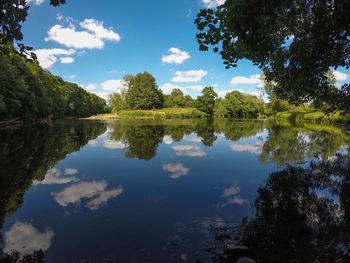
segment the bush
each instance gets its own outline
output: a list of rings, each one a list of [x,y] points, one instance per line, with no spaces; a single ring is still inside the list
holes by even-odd
[[[125,111],[121,111],[118,113],[118,117],[125,119],[148,118],[157,119],[164,119],[165,117],[165,113],[154,110],[127,110]]]
[[[286,119],[294,121],[301,121],[316,122],[329,123],[344,122],[345,119],[346,121],[346,116],[349,118],[350,116],[345,115],[342,115],[340,111],[335,112],[327,113],[319,111],[307,112],[308,111],[296,110],[294,111],[290,111],[280,112],[276,114],[276,118],[281,119]]]
[[[198,110],[195,108],[163,108],[165,109],[153,110],[125,110],[121,111],[116,114],[103,114],[89,117],[89,119],[98,120],[102,120],[119,119],[117,118],[124,119],[187,119],[202,118],[206,118],[207,114]]]

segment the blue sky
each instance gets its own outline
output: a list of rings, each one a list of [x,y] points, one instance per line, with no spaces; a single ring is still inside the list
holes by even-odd
[[[164,93],[169,93],[172,88],[181,88],[185,93],[195,97],[200,94],[201,89],[205,86],[214,86],[218,93],[222,95],[231,90],[238,90],[248,93],[258,94],[261,83],[259,76],[260,70],[248,61],[241,61],[237,67],[232,69],[225,69],[220,56],[211,52],[199,52],[195,36],[197,32],[194,22],[195,16],[202,7],[208,6],[212,7],[225,0],[155,0],[143,1],[139,0],[129,1],[107,0],[68,0],[65,5],[54,8],[49,5],[49,0],[27,0],[31,6],[28,18],[23,27],[25,43],[33,46],[37,53],[41,65],[66,80],[77,83],[88,90],[106,98],[109,93],[121,91],[122,85],[121,80],[125,74],[135,74],[146,70],[156,77],[157,83]],[[348,74],[343,75],[339,72],[338,80],[347,80]]]

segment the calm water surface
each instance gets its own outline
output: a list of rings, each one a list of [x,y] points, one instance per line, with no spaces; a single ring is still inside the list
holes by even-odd
[[[193,262],[197,259],[204,261],[212,261],[203,249],[212,243],[211,227],[224,227],[227,222],[238,225],[244,218],[254,216],[256,209],[254,205],[262,191],[258,192],[260,186],[272,187],[271,173],[285,169],[289,163],[305,168],[316,153],[321,158],[334,157],[336,152],[346,154],[350,140],[350,135],[341,127],[312,124],[291,125],[287,123],[252,121],[126,121],[104,122],[74,121],[58,123],[52,128],[35,127],[18,130],[0,131],[0,203],[1,245],[3,252],[8,253],[16,249],[21,255],[31,254],[38,250],[43,250],[47,262]],[[318,197],[328,198],[335,204],[339,203],[339,195],[325,187],[320,186],[312,188]],[[288,229],[289,223],[285,222],[284,234],[289,236]],[[329,213],[338,213],[336,207]]]

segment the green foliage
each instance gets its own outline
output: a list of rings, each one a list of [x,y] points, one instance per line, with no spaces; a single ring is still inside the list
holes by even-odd
[[[124,142],[127,146],[125,153],[126,158],[136,158],[147,161],[153,158],[156,154],[157,149],[159,144],[162,140],[164,135],[164,129],[162,126],[156,125],[151,124],[145,125],[139,123],[135,125],[130,125],[130,123],[118,122],[113,123],[113,130],[110,135],[112,139]]]
[[[205,87],[202,91],[202,95],[198,97],[195,104],[197,109],[206,113],[210,116],[211,116],[214,114],[214,110],[215,100],[218,96],[217,94],[212,87]]]
[[[185,107],[187,108],[191,108],[195,107],[195,101],[191,96],[187,95],[185,97]]]
[[[237,66],[237,62],[242,59],[248,59],[261,68],[268,80],[277,83],[276,92],[280,97],[297,104],[308,102],[326,103],[343,110],[350,110],[350,84],[344,84],[341,89],[337,88],[329,77],[329,70],[333,68],[350,66],[349,54],[350,50],[349,40],[350,34],[350,18],[349,14],[350,6],[350,1],[335,1],[313,0],[308,1],[292,0],[288,1],[230,0],[215,9],[202,9],[198,14],[195,22],[199,31],[196,36],[200,50],[205,51],[212,47],[214,52],[219,52],[227,68]]]
[[[269,100],[269,102],[267,106],[267,112],[265,112],[269,115],[273,115],[279,112],[291,110],[295,108],[296,107],[288,103],[288,101],[279,98],[275,91],[276,89],[277,84],[267,81],[265,77],[263,77],[264,81],[264,91],[267,95]]]
[[[126,100],[126,93],[127,92],[123,91],[120,93],[114,93],[109,96],[108,102],[111,108],[111,112],[114,113],[116,113],[122,110],[124,110],[128,109],[128,106]]]
[[[22,23],[26,21],[27,16],[29,7],[26,0],[2,0],[0,3],[0,8],[1,12],[0,19],[0,44],[11,44],[16,41],[23,41],[22,27]],[[30,52],[32,48],[24,45],[23,43],[18,42],[17,45],[20,51],[29,55],[35,58],[35,54]],[[65,0],[51,0],[50,3],[53,6],[58,6],[65,3]],[[0,45],[0,50],[2,47]]]
[[[227,108],[226,105],[225,100],[221,98],[218,98],[215,102],[214,111],[214,115],[215,117],[224,118],[229,117],[229,113]]]
[[[247,256],[245,262],[327,262],[331,259],[336,262],[349,262],[350,257],[347,251],[349,238],[348,227],[349,201],[349,186],[347,182],[349,178],[350,170],[349,158],[339,155],[330,162],[328,159],[313,161],[308,165],[298,166],[289,166],[282,170],[271,173],[262,187],[258,187],[256,199],[252,202],[255,215],[250,215],[243,219],[239,227],[236,223],[223,223],[219,225],[214,223],[211,230],[213,238],[208,242],[209,246],[208,250],[214,262],[222,262],[221,258],[228,262],[239,262],[242,255]],[[241,253],[232,253],[232,250],[221,248],[230,245],[234,244],[239,250],[242,246],[246,249]],[[321,198],[319,192],[323,193]]]
[[[4,218],[12,213],[21,206],[24,193],[32,184],[34,180],[40,181],[44,179],[48,170],[54,167],[56,163],[70,153],[78,150],[90,140],[95,138],[101,134],[106,130],[106,125],[100,122],[74,121],[56,122],[54,128],[42,127],[38,125],[14,130],[10,129],[6,130],[0,130],[0,169],[1,173],[0,180],[0,228],[1,228]]]
[[[127,119],[135,119],[139,118],[144,119],[150,118],[151,119],[176,119],[199,118],[205,118],[206,114],[205,113],[200,111],[195,108],[163,108],[165,109],[153,110],[134,110],[120,111],[117,116],[118,118]]]
[[[256,135],[258,133],[262,132],[264,128],[264,122],[262,121],[243,120],[241,121],[234,121],[223,119],[214,119],[214,124],[215,132],[219,133],[223,133],[226,139],[234,141],[238,141],[243,137],[248,137]]]
[[[178,108],[185,107],[186,105],[186,99],[183,93],[180,89],[173,89],[170,95],[166,95],[164,99],[164,107],[169,108]]]
[[[105,101],[97,96],[86,91],[82,88],[75,84],[63,81],[60,77],[54,76],[47,71],[43,70],[40,66],[33,61],[27,60],[16,51],[11,45],[1,46],[0,53],[0,119],[17,118],[25,119],[28,118],[41,118],[51,116],[55,117],[70,116],[76,116],[81,117],[105,112]]]
[[[134,76],[132,75],[128,75],[123,78],[127,86],[126,101],[129,107],[134,110],[142,110],[157,109],[162,107],[163,103],[163,96],[162,92],[158,89],[155,78],[148,72],[143,72],[145,73],[140,73]]]
[[[281,119],[287,119],[293,121],[300,122],[305,121],[312,122],[333,123],[342,122],[346,122],[346,116],[348,116],[349,115],[345,115],[338,111],[337,112],[333,112],[327,113],[319,111],[314,111],[296,110],[292,110],[294,111],[290,111],[280,112],[276,114],[276,118]]]
[[[120,111],[117,116],[122,119],[144,119],[148,118],[153,119],[165,119],[165,113],[161,111],[151,110],[122,110],[124,111]]]
[[[220,99],[216,101],[215,110],[215,116],[219,117],[242,118],[242,119],[249,118],[257,118],[264,113],[264,102],[255,96],[241,93],[237,91],[232,91],[226,95],[224,99]]]

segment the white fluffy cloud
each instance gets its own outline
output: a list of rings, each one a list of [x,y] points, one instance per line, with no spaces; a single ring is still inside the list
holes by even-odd
[[[46,0],[26,0],[28,6],[29,5],[33,4],[36,5],[40,5]]]
[[[21,255],[30,254],[38,250],[46,251],[51,245],[51,241],[54,235],[54,232],[48,229],[43,232],[41,232],[30,224],[22,222],[17,221],[4,235],[4,241],[5,245],[4,248],[4,252],[10,252],[14,250],[18,251]]]
[[[203,78],[203,77],[207,75],[207,71],[203,70],[192,70],[188,71],[177,71],[176,70],[175,75],[172,79],[173,82],[200,82]]]
[[[255,85],[258,87],[263,87],[263,81],[260,74],[253,74],[248,77],[242,76],[237,76],[233,78],[232,79],[230,82],[231,84],[236,85]]]
[[[60,60],[61,63],[64,64],[70,64],[74,62],[74,58],[70,57],[61,57]]]
[[[334,71],[333,74],[336,80],[339,81],[344,81],[349,79],[349,75],[343,72],[338,71]]]
[[[44,39],[47,41],[54,41],[58,43],[67,47],[78,49],[92,49],[96,48],[97,49],[101,49],[104,47],[104,43],[101,39],[87,31],[78,31],[73,27],[64,27],[60,25],[54,25],[48,32],[48,36]]]
[[[171,173],[170,179],[177,179],[188,174],[190,171],[190,169],[185,166],[181,163],[169,163],[163,165],[163,170],[168,172]]]
[[[212,9],[217,7],[218,6],[222,5],[227,1],[225,0],[202,0],[202,4],[205,8],[209,8]]]
[[[120,42],[120,38],[119,34],[110,29],[105,28],[102,21],[100,21],[93,19],[86,19],[78,25],[84,30],[76,30],[75,24],[70,23],[68,27],[63,26],[58,24],[51,27],[45,40],[48,41],[54,41],[58,43],[67,47],[78,49],[102,49],[104,46],[104,40],[116,42]]]
[[[75,50],[73,49],[68,49],[70,50],[58,48],[54,48],[52,49],[39,49],[34,51],[34,52],[36,55],[40,65],[44,68],[46,69],[51,67],[53,64],[57,62],[58,57],[71,55],[75,53]]]
[[[121,186],[111,189],[107,189],[108,185],[107,185],[106,181],[93,181],[89,182],[83,182],[76,184],[74,184],[66,188],[62,191],[58,193],[53,193],[56,202],[60,205],[64,207],[70,204],[80,204],[82,199],[87,199],[88,201],[85,206],[91,210],[95,210],[99,209],[102,205],[106,204],[109,200],[122,194],[123,190]]]
[[[172,64],[181,64],[186,60],[190,58],[190,57],[189,53],[185,51],[181,51],[180,49],[173,47],[168,50],[170,53],[169,55],[163,56],[162,56],[161,60],[163,63]]]
[[[96,37],[102,40],[107,40],[111,41],[118,42],[122,39],[121,38],[119,34],[113,31],[113,29],[106,29],[103,22],[93,19],[85,19],[84,21],[80,23],[80,26],[94,34]]]
[[[122,91],[125,87],[125,82],[122,80],[107,80],[101,83],[101,85],[102,89],[108,91],[118,92]]]
[[[199,146],[193,145],[177,145],[172,147],[175,151],[176,155],[181,156],[200,157],[206,156],[206,154]]]
[[[122,80],[115,79],[111,79],[105,81],[101,83],[90,83],[86,85],[79,85],[86,90],[91,92],[104,99],[107,100],[109,96],[113,93],[118,93],[125,89],[125,82]]]

